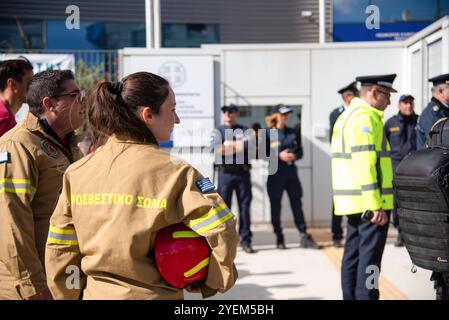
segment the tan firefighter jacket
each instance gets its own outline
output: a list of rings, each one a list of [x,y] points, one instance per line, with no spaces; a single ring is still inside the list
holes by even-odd
[[[71,162],[80,158],[81,154],[77,147],[66,148],[46,132],[35,115],[28,113],[24,120],[0,138],[0,299],[24,299],[34,295],[47,288],[44,267],[44,255],[50,217],[55,207],[62,184],[62,175]]]
[[[182,290],[171,286],[163,279],[157,268],[153,253],[154,242],[157,231],[169,225],[182,222],[207,239],[212,251],[209,262],[208,277],[202,290],[203,298],[230,289],[236,281],[237,273],[234,263],[238,241],[235,218],[215,190],[202,192],[198,184],[205,181],[203,176],[188,164],[152,145],[122,140],[112,136],[105,145],[68,168],[64,176],[64,186],[56,208],[52,216],[46,250],[46,265],[49,288],[56,299],[183,299]]]

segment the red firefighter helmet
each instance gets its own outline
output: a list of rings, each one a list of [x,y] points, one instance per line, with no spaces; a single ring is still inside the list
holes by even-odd
[[[210,248],[205,238],[190,229],[183,223],[172,225],[160,230],[156,236],[154,249],[156,262],[159,271],[164,279],[171,285],[178,288],[183,288],[192,283],[199,283],[205,280],[207,276],[210,253]]]

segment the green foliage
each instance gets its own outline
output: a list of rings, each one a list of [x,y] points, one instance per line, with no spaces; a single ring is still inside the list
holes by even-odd
[[[80,89],[81,90],[88,94],[96,85],[98,83],[105,80],[102,74],[102,70],[104,69],[104,64],[102,63],[98,65],[87,65],[83,60],[79,60],[76,67],[76,71],[75,75],[76,81]]]
[[[96,65],[87,65],[83,60],[79,60],[76,67],[75,78],[77,84],[81,91],[85,91],[83,92],[88,96],[98,83],[105,80],[105,79],[102,73],[104,69],[104,65],[103,63]],[[76,129],[77,134],[83,134],[87,129],[88,120],[87,117],[87,113],[86,111],[84,122],[82,126],[77,130]]]

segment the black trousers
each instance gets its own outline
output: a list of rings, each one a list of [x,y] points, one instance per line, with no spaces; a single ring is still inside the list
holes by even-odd
[[[343,216],[339,216],[334,214],[334,211],[335,209],[333,205],[332,212],[331,229],[332,235],[332,239],[335,240],[342,240],[343,238],[343,230],[342,226]]]
[[[250,229],[251,222],[250,217],[250,206],[252,198],[250,171],[234,172],[224,172],[220,171],[218,177],[218,192],[225,202],[228,207],[231,208],[232,197],[232,193],[235,189],[239,208],[239,232],[241,243],[247,245],[251,244],[252,233]]]
[[[267,191],[269,196],[271,209],[271,220],[275,234],[282,237],[281,217],[281,201],[284,190],[286,190],[289,198],[295,224],[297,228],[301,233],[305,233],[307,229],[302,208],[302,187],[297,173],[297,169],[295,165],[288,166],[284,165],[280,165],[277,172],[274,174],[269,176],[267,182]]]
[[[389,223],[383,226],[376,225],[361,219],[361,214],[347,215],[348,221],[346,239],[342,263],[341,275],[343,299],[348,300],[379,300],[378,277],[380,271],[381,261],[387,237]],[[391,212],[387,212],[388,218]]]
[[[431,279],[431,281],[434,281],[434,288],[436,291],[436,300],[449,300],[449,273],[432,272]]]

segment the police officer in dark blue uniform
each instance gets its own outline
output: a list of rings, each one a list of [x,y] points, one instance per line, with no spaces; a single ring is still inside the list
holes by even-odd
[[[272,108],[271,114],[267,118],[267,126],[271,129],[278,129],[278,140],[274,141],[270,139],[267,129],[267,146],[269,143],[270,152],[275,152],[278,156],[278,169],[274,174],[269,176],[267,182],[267,189],[270,201],[271,209],[271,217],[272,223],[277,239],[277,248],[282,249],[286,248],[280,220],[282,195],[285,189],[289,197],[295,224],[301,235],[300,247],[318,249],[320,248],[313,240],[310,234],[307,233],[307,228],[302,207],[302,187],[297,172],[295,161],[301,159],[303,155],[302,147],[297,144],[297,138],[295,130],[287,126],[288,117],[292,110],[290,107],[280,104]]]
[[[449,117],[449,73],[433,77],[428,80],[433,83],[432,94],[432,99],[423,111],[418,121],[416,128],[417,134],[416,133],[417,143],[416,145],[418,150],[425,148],[426,140],[428,137],[429,132],[434,123],[441,118],[445,117]]]
[[[399,110],[398,114],[387,120],[384,126],[384,134],[391,146],[391,152],[390,154],[392,159],[393,173],[402,159],[410,152],[416,150],[416,132],[415,128],[417,124],[418,117],[414,111],[414,97],[409,94],[400,95],[398,106]],[[398,236],[394,246],[400,247],[403,246],[403,241],[400,230],[399,221],[396,210],[395,208],[392,212],[392,217],[393,225],[398,229]],[[395,207],[397,207],[396,202],[395,203]]]
[[[439,76],[429,79],[433,84],[432,93],[432,98],[430,102],[424,110],[419,118],[416,128],[417,134],[417,148],[418,150],[426,148],[425,143],[431,128],[436,121],[444,117],[449,117],[449,74],[444,74]],[[449,274],[445,274],[438,272],[432,272],[431,281],[434,281],[434,287],[436,290],[436,300],[449,300]]]
[[[255,253],[251,243],[252,234],[250,230],[250,205],[252,197],[250,175],[250,168],[248,146],[251,135],[247,127],[237,124],[237,119],[239,115],[238,105],[230,104],[232,105],[222,107],[224,121],[224,125],[219,126],[214,133],[212,144],[218,149],[218,157],[214,166],[218,169],[218,192],[228,206],[231,207],[232,197],[232,193],[235,189],[239,207],[239,232],[241,240],[241,247],[247,253]]]
[[[331,112],[329,117],[330,127],[330,133],[329,140],[331,140],[335,123],[340,115],[342,114],[349,105],[352,99],[358,96],[358,90],[355,81],[348,85],[338,91],[342,98],[344,104],[338,107]],[[342,247],[341,243],[343,238],[343,234],[342,221],[343,216],[335,215],[334,213],[334,209],[332,209],[332,223],[331,227],[333,243],[334,247]]]

